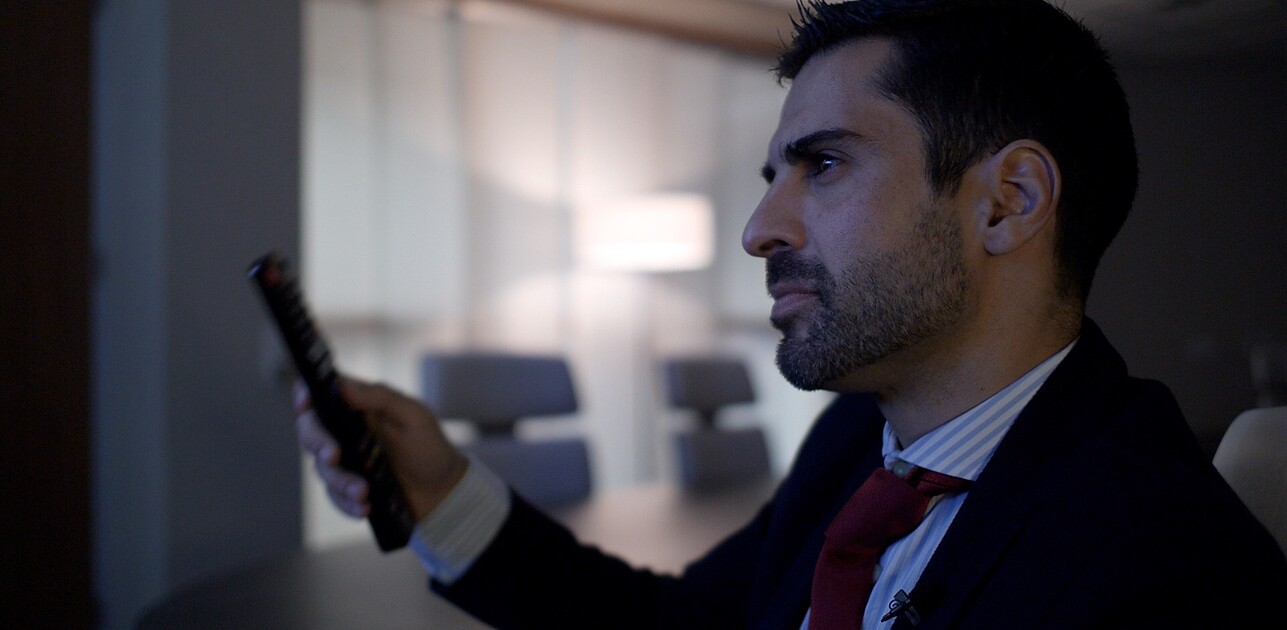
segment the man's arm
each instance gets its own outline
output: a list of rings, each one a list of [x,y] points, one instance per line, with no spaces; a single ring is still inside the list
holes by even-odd
[[[431,568],[434,590],[486,622],[499,628],[532,626],[714,628],[739,626],[746,607],[746,587],[763,531],[763,517],[721,545],[717,553],[701,562],[704,569],[682,579],[635,569],[598,549],[580,544],[567,529],[511,493],[496,535],[488,537],[477,557],[449,562],[453,567],[465,567],[464,572],[448,571],[447,580]],[[471,503],[460,501],[471,463],[445,437],[433,412],[417,401],[383,386],[346,381],[342,391],[352,407],[367,413],[368,423],[388,454],[389,460],[420,526],[412,543],[423,559],[427,556],[421,546],[426,528],[448,512],[471,514]],[[362,517],[368,513],[366,484],[362,478],[339,468],[337,446],[311,413],[305,392],[297,395],[299,439],[303,448],[313,454],[318,473],[335,505],[349,516]]]

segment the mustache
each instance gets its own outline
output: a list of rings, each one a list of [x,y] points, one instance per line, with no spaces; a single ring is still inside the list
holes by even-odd
[[[821,291],[827,288],[831,283],[831,276],[822,263],[817,261],[804,258],[794,251],[787,250],[778,252],[766,259],[765,267],[766,273],[766,286],[771,287],[778,283],[786,281],[803,281]]]

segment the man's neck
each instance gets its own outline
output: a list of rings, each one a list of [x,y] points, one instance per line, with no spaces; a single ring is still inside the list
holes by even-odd
[[[988,399],[1072,342],[1081,330],[1079,320],[1075,326],[1031,326],[1027,331],[1013,328],[988,330],[960,336],[968,341],[952,339],[910,351],[916,354],[897,358],[887,382],[874,391],[883,414],[903,447],[909,446],[921,437]]]

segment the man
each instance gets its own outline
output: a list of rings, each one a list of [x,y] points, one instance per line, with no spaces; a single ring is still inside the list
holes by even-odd
[[[652,576],[576,543],[570,535],[449,446],[428,408],[382,387],[349,383],[345,393],[355,406],[370,413],[421,525],[413,543],[427,564],[435,591],[499,627],[933,627],[1012,628],[1161,627],[1281,627],[1287,572],[1282,553],[1205,460],[1169,392],[1159,384],[1130,378],[1120,358],[1083,312],[1096,264],[1126,217],[1136,186],[1135,154],[1126,101],[1101,48],[1079,24],[1040,0],[869,1],[807,6],[778,73],[792,84],[763,170],[769,189],[745,228],[744,248],[765,260],[773,323],[782,333],[778,366],[793,385],[841,393],[817,421],[780,489],[754,520],[676,577]],[[872,550],[850,544],[850,527],[893,501],[876,497],[876,479],[889,480],[920,505],[913,521]],[[336,504],[352,515],[365,513],[361,481],[336,469],[334,447],[307,412],[301,416],[301,443],[314,453]],[[943,480],[941,497],[923,498],[910,484],[928,475]],[[871,556],[862,570],[833,564],[856,549]]]

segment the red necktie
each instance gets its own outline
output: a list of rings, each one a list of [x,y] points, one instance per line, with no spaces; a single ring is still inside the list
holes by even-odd
[[[849,499],[826,530],[824,543],[815,570],[811,593],[810,630],[856,629],[861,627],[863,613],[874,585],[873,570],[885,549],[893,542],[912,532],[924,518],[930,499],[936,495],[965,490],[970,481],[914,467],[906,478],[900,478],[886,468],[878,468]]]

